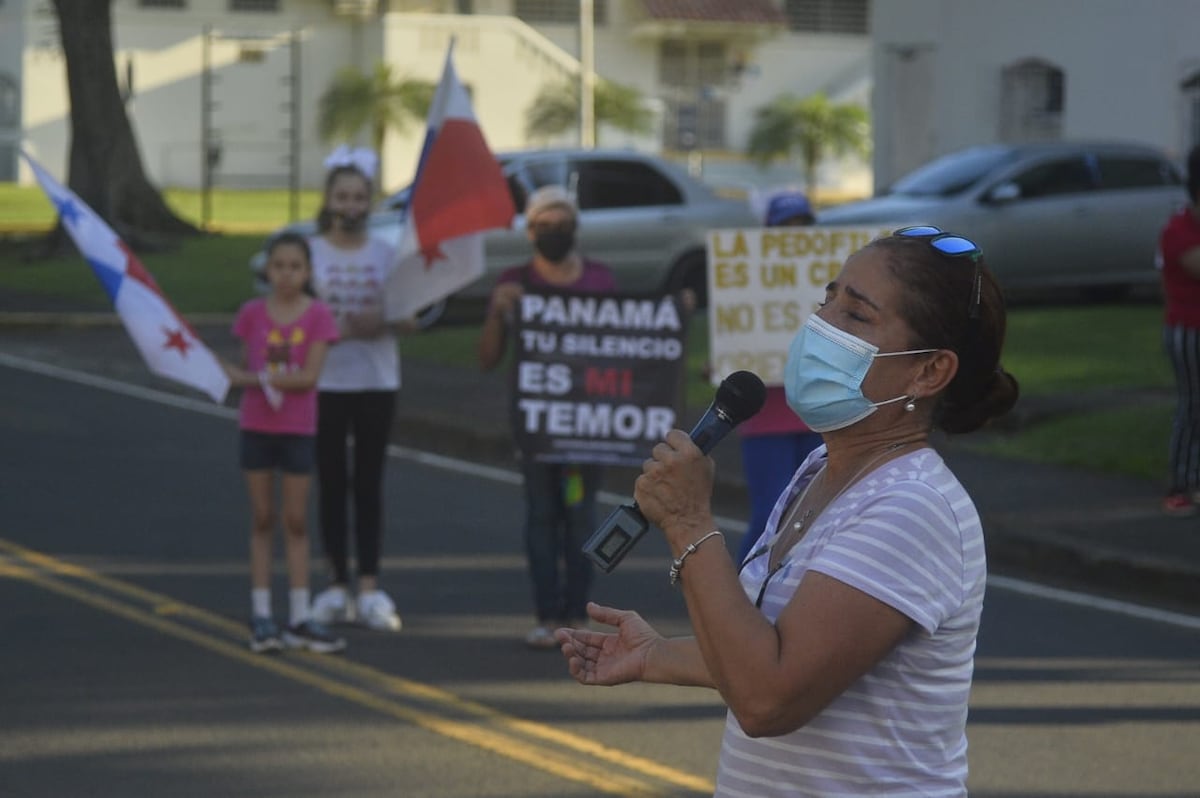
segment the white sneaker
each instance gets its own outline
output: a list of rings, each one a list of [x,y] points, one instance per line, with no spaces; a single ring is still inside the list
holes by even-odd
[[[559,647],[551,628],[543,625],[540,625],[533,628],[525,637],[525,642],[526,646],[533,649],[546,650],[554,649]]]
[[[357,611],[359,621],[369,628],[380,631],[399,631],[402,626],[402,621],[396,611],[394,603],[386,593],[381,590],[374,590],[358,594],[357,600]]]
[[[319,593],[311,602],[310,611],[311,618],[320,624],[327,625],[353,622],[355,618],[355,606],[346,588],[339,586],[332,586]]]

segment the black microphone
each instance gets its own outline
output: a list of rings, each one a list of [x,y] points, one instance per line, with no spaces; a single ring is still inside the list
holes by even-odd
[[[690,432],[691,439],[704,454],[708,454],[734,427],[761,410],[766,398],[766,388],[758,376],[747,370],[732,373],[722,381],[710,406]],[[583,553],[606,573],[611,572],[648,529],[648,523],[635,503],[617,506],[582,547]]]

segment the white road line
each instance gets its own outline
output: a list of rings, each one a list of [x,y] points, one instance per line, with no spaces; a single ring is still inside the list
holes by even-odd
[[[92,387],[143,400],[228,419],[237,419],[237,410],[202,401],[0,352],[0,365]],[[1174,612],[997,575],[989,575],[989,586],[1039,598],[1187,628],[1200,630],[1200,617]],[[511,485],[521,484],[521,475],[515,471],[390,444],[387,451],[391,456],[419,464]],[[716,516],[716,523],[725,530],[745,532],[746,524],[744,520]],[[613,506],[628,501],[628,497],[602,490],[598,495],[599,501]]]
[[[1020,594],[1087,608],[1110,612],[1144,620],[1148,620],[1200,631],[1200,617],[1135,604],[1127,602],[1059,588],[997,575],[988,575],[988,586],[1011,591]]]
[[[238,414],[235,409],[196,399],[119,381],[113,379],[0,352],[0,365],[92,387],[135,398],[218,417],[236,419]]]

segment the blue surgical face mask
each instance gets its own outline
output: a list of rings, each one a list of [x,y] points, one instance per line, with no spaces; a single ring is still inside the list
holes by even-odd
[[[902,396],[880,402],[872,402],[863,395],[861,385],[874,358],[929,353],[937,349],[924,349],[885,353],[878,353],[878,347],[835,327],[813,314],[793,338],[784,372],[785,393],[788,405],[811,430],[825,432],[841,429],[864,419],[881,406],[910,398]]]

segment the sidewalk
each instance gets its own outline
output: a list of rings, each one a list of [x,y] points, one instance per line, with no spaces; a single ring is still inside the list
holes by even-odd
[[[1165,517],[1159,510],[1161,487],[1152,482],[979,455],[968,450],[962,442],[940,439],[934,442],[971,494],[983,518],[992,572],[1015,575],[1035,575],[1067,587],[1080,587],[1116,597],[1153,597],[1184,609],[1200,609],[1200,517],[1178,519]],[[507,375],[417,361],[402,357],[402,381],[392,439],[396,444],[498,465],[511,465],[513,448],[508,430]],[[17,313],[11,301],[0,293],[0,351],[86,370],[98,370],[120,379],[140,379],[161,389],[172,390],[172,385],[145,372],[120,328],[95,316],[68,313],[62,308],[37,308],[38,312]],[[713,451],[718,473],[713,502],[718,514],[741,520],[747,516],[738,441],[732,436]],[[623,496],[629,496],[637,470],[623,468],[606,470],[604,489]],[[213,342],[229,340],[227,319],[194,319],[202,337]],[[688,430],[706,407],[688,407],[679,425]],[[93,325],[81,337],[77,323]]]

